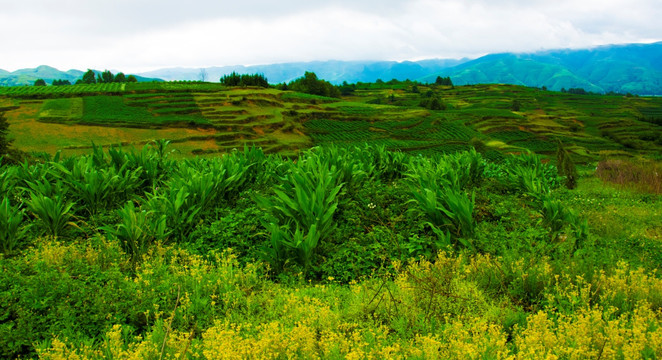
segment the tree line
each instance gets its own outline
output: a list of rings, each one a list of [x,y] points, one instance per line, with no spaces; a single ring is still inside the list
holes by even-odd
[[[133,75],[129,75],[127,76],[121,72],[114,74],[107,70],[98,74],[89,68],[81,78],[76,81],[75,84],[80,84],[125,83],[137,82],[137,78]],[[58,86],[71,85],[70,80],[57,79],[52,82],[52,86]],[[46,86],[47,84],[44,79],[38,79],[34,82],[34,86]]]
[[[239,74],[233,71],[231,74],[225,75],[219,79],[222,85],[229,86],[255,86],[267,88],[269,84],[266,77],[262,74]]]

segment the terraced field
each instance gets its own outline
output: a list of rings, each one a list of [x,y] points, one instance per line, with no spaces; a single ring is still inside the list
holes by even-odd
[[[560,139],[580,160],[589,161],[605,156],[629,156],[636,153],[654,155],[662,152],[662,99],[633,97],[565,94],[509,85],[480,85],[456,87],[419,85],[415,88],[401,84],[391,87],[380,84],[367,84],[342,100],[273,89],[251,88],[227,88],[219,84],[174,82],[83,86],[0,88],[0,111],[9,119],[15,146],[22,150],[53,152],[61,148],[67,155],[89,150],[93,143],[105,146],[116,144],[139,147],[151,140],[163,138],[170,140],[182,156],[223,153],[247,144],[255,144],[266,151],[291,155],[316,144],[333,143],[344,145],[367,143],[418,153],[451,152],[477,146],[484,152],[494,151],[515,153],[527,150],[552,155]],[[429,110],[424,107],[425,102],[437,98],[445,106],[444,110]]]

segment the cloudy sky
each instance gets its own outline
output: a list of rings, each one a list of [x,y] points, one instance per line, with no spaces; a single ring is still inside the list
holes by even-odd
[[[13,70],[47,64],[63,70],[92,68],[139,72],[165,67],[200,67],[242,64],[247,65],[316,60],[415,60],[427,58],[471,58],[494,52],[523,52],[547,49],[587,47],[604,44],[662,41],[662,7],[659,0],[336,0],[329,1],[309,0],[232,0],[0,0],[0,69]]]

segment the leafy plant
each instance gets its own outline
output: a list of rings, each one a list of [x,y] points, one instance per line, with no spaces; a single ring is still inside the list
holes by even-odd
[[[11,206],[8,197],[4,196],[0,202],[0,247],[3,253],[7,254],[13,252],[21,241],[25,234],[26,228],[22,227],[25,210],[19,210]]]
[[[114,227],[106,226],[102,228],[113,238],[119,240],[122,247],[125,252],[130,255],[131,259],[134,263],[140,260],[142,256],[154,242],[163,240],[167,238],[168,234],[166,227],[166,217],[153,212],[137,209],[133,202],[128,202],[121,209],[116,210],[121,222]]]
[[[416,205],[410,211],[421,213],[425,215],[431,227],[440,240],[447,237],[442,231],[450,232],[463,246],[473,248],[469,240],[474,234],[476,224],[473,214],[475,199],[473,194],[470,198],[460,187],[470,178],[456,174],[461,169],[456,169],[446,162],[433,163],[429,161],[422,160],[412,164],[410,170],[407,174],[410,185],[411,199],[407,202]]]
[[[155,213],[157,217],[165,219],[170,232],[175,239],[180,240],[188,240],[189,236],[199,221],[199,217],[202,207],[194,201],[186,187],[181,187],[177,188],[168,188],[163,191],[147,194],[147,200],[144,205],[151,212]]]
[[[55,237],[62,235],[69,226],[78,227],[75,223],[71,221],[72,215],[70,211],[74,204],[73,202],[67,202],[63,196],[56,194],[50,196],[39,193],[31,193],[31,199],[27,202],[28,210],[40,219],[42,224],[45,229],[46,233]]]
[[[304,266],[310,266],[313,251],[319,242],[328,238],[335,227],[333,217],[338,205],[338,195],[343,185],[339,182],[340,172],[319,157],[310,157],[291,166],[290,171],[273,190],[275,197],[255,197],[258,205],[270,213],[271,219],[265,223],[265,227],[272,232],[272,243],[276,239],[298,250],[301,255],[299,259]],[[273,231],[278,231],[280,235],[273,237]],[[282,228],[284,224],[286,231]]]

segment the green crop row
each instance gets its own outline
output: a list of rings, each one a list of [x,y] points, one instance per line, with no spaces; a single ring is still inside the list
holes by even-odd
[[[0,95],[4,95],[18,97],[45,96],[60,96],[79,95],[103,93],[119,93],[124,92],[126,84],[120,83],[105,83],[103,84],[86,84],[59,86],[31,86],[9,87],[0,87]]]

